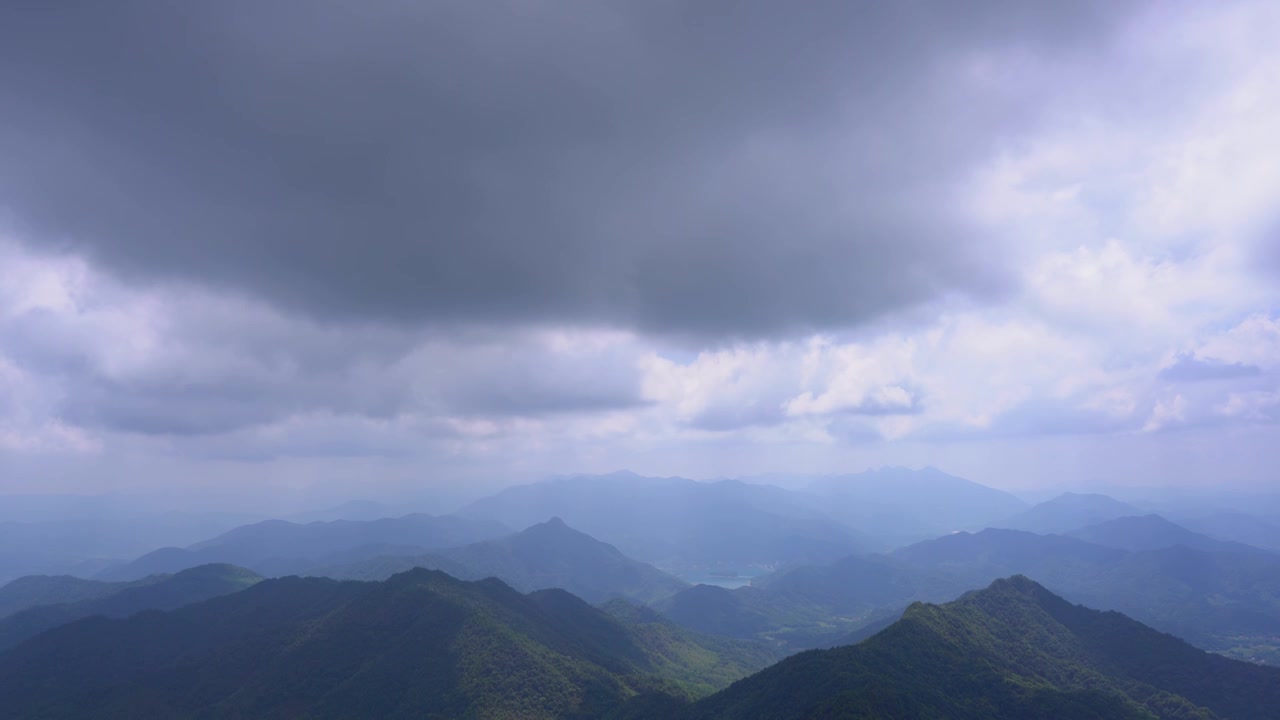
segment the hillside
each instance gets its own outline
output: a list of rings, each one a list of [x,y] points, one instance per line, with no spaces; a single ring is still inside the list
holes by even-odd
[[[145,582],[123,584],[110,594],[67,603],[33,606],[0,620],[0,652],[46,630],[91,616],[122,618],[147,610],[168,610],[242,590],[260,581],[261,577],[245,569],[227,565],[207,565],[185,570],[171,576],[154,576]]]
[[[365,521],[320,521],[302,524],[280,520],[270,520],[243,526],[185,548],[162,548],[143,555],[130,563],[109,569],[97,577],[108,580],[130,580],[158,573],[171,573],[199,565],[215,563],[234,564],[268,576],[295,574],[315,566],[351,562],[385,555],[422,553],[431,549],[455,546],[498,537],[510,532],[505,526],[480,519],[420,514],[411,514],[400,517]]]
[[[867,547],[867,540],[823,514],[813,497],[771,486],[753,485],[731,480],[707,483],[679,478],[646,478],[626,472],[602,476],[576,476],[509,488],[460,510],[462,516],[492,520],[511,527],[526,527],[554,516],[599,540],[614,545],[626,555],[665,568],[740,568],[746,565],[831,560]]]
[[[880,719],[938,717],[959,720],[1023,720],[1027,718],[1231,718],[1235,720],[1265,720],[1280,706],[1280,671],[1208,654],[1117,613],[1104,613],[1073,605],[1024,577],[1013,577],[945,605],[913,604],[899,621],[858,645],[806,652],[787,659],[689,708],[685,717],[701,719],[874,718]]]
[[[571,528],[557,517],[505,538],[441,550],[426,555],[377,558],[373,560],[329,568],[317,568],[308,573],[342,579],[381,580],[414,567],[442,570],[456,577],[475,580],[495,576],[522,592],[553,588],[562,588],[593,604],[618,597],[644,603],[667,597],[687,587],[686,583],[651,566],[627,557],[614,547]]]
[[[87,619],[43,634],[0,657],[0,706],[20,715],[56,718],[407,717],[598,717],[638,693],[661,691],[687,697],[703,694],[772,661],[775,656],[763,646],[709,639],[706,643],[655,618],[633,617],[622,621],[559,589],[523,595],[497,580],[466,582],[420,568],[379,583],[341,582],[320,578],[288,578],[265,581],[247,590],[166,613],[144,613],[125,620]]]
[[[1050,533],[1062,533],[1122,517],[1143,515],[1140,509],[1102,494],[1084,494],[1067,492],[1055,498],[1036,505],[1021,512],[988,524],[989,527],[1026,531],[1043,534]]]

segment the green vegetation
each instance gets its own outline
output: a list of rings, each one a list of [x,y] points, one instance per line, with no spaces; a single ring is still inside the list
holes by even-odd
[[[125,620],[86,619],[45,633],[0,656],[0,705],[22,717],[75,718],[86,717],[241,718],[457,717],[500,718],[601,717],[637,694],[661,702],[701,696],[777,659],[774,651],[754,644],[695,636],[640,608],[611,604],[612,615],[558,589],[523,595],[496,579],[468,582],[419,568],[381,583],[342,582],[321,578],[288,578],[264,581],[246,590],[167,613],[142,613]]]
[[[941,718],[983,720],[1043,718],[1229,718],[1243,720],[1271,718],[1280,703],[1280,671],[1214,656],[1113,612],[1104,613],[1074,606],[1024,577],[1013,577],[945,605],[912,604],[899,622],[858,645],[800,653],[685,710],[688,718]]]

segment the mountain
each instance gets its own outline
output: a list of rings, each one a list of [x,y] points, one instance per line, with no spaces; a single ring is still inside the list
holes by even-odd
[[[441,550],[431,554],[405,557],[384,557],[334,568],[312,570],[309,574],[345,579],[381,580],[414,567],[438,569],[464,579],[498,578],[523,592],[552,588],[564,589],[594,604],[614,598],[623,598],[644,603],[667,597],[685,588],[688,584],[647,564],[628,558],[614,547],[569,527],[558,517],[504,538]]]
[[[978,529],[1026,509],[1026,503],[1011,494],[952,475],[931,467],[916,470],[900,467],[885,467],[856,474],[819,478],[809,482],[808,491],[823,498],[822,507],[833,517],[847,525],[892,545],[921,540],[958,530]]]
[[[889,608],[900,609],[913,601],[922,599],[943,600],[954,598],[972,586],[951,578],[923,572],[885,556],[850,556],[826,565],[797,567],[762,578],[752,586],[732,590],[704,585],[695,586],[653,605],[675,623],[699,632],[746,638],[758,638],[780,643],[793,650],[830,646],[842,638],[883,617]]]
[[[1162,631],[1170,632],[1203,648],[1249,658],[1272,659],[1280,650],[1275,634],[1280,625],[1280,564],[1265,553],[1211,552],[1182,546],[1132,552],[1068,537],[989,528],[977,533],[957,533],[896,550],[885,556],[852,556],[830,564],[798,567],[762,578],[753,586],[732,591],[698,585],[654,605],[670,619],[690,629],[736,637],[755,637],[783,643],[791,649],[823,647],[914,601],[944,601],[1012,574],[1025,574],[1072,601],[1127,614]]]
[[[1141,516],[1127,516],[1084,527],[1067,533],[1071,537],[1102,545],[1134,551],[1163,549],[1180,545],[1210,552],[1237,552],[1271,557],[1280,562],[1280,556],[1245,544],[1219,540],[1189,530],[1158,515],[1153,514]]]
[[[680,478],[645,478],[628,472],[601,476],[575,476],[508,488],[490,497],[476,501],[459,512],[463,516],[491,520],[513,527],[525,527],[558,516],[571,526],[620,549],[625,555],[666,568],[709,568],[829,560],[863,549],[867,541],[821,513],[812,497],[770,486],[752,485],[737,481],[701,482]]]
[[[1064,536],[1047,536],[1018,531],[990,529],[977,533],[959,533],[894,551],[891,557],[915,569],[963,586],[978,587],[1004,575],[1025,574],[1074,602],[1122,612],[1138,620],[1209,649],[1224,650],[1234,647],[1241,638],[1274,638],[1276,628],[1280,628],[1280,565],[1268,557],[1245,553],[1208,552],[1183,546],[1136,552],[1107,547]]]
[[[799,653],[692,706],[684,715],[692,719],[885,718],[939,718],[989,720],[1040,718],[1227,718],[1245,720],[1273,718],[1280,701],[1280,671],[1209,654],[1121,615],[1076,607],[1025,577],[1012,577],[945,605],[912,604],[899,621],[858,645]]]
[[[154,576],[131,582],[109,582],[84,579],[68,575],[34,575],[17,578],[0,588],[0,619],[34,606],[69,603],[109,596],[129,587],[158,581],[165,576]]]
[[[1239,512],[1217,512],[1206,515],[1179,517],[1179,523],[1192,530],[1217,539],[1241,543],[1273,551],[1280,552],[1280,519],[1272,519]]]
[[[141,613],[126,620],[86,619],[45,633],[0,656],[0,705],[15,716],[55,718],[515,717],[522,718],[601,717],[637,694],[692,697],[704,694],[775,660],[776,652],[756,644],[700,638],[639,610],[611,615],[562,590],[549,590],[523,595],[496,579],[466,583],[439,572],[417,569],[376,584],[293,577],[264,581],[247,590],[165,613]]]
[[[997,522],[989,523],[988,527],[1028,531],[1042,534],[1067,532],[1083,527],[1122,517],[1143,515],[1140,509],[1102,494],[1080,494],[1068,492]]]
[[[20,576],[69,574],[84,577],[89,565],[95,563],[101,568],[163,546],[190,543],[244,523],[245,517],[221,513],[186,513],[145,511],[111,496],[87,499],[102,503],[97,508],[90,502],[75,502],[45,498],[4,496],[0,506],[0,578],[0,585]],[[30,511],[26,516],[21,513],[23,507]]]
[[[268,576],[295,574],[316,566],[344,563],[386,555],[421,553],[430,549],[455,546],[501,536],[510,531],[504,526],[487,520],[411,513],[402,517],[363,521],[340,520],[302,524],[281,520],[269,520],[235,528],[213,538],[182,548],[163,548],[148,553],[128,564],[110,569],[100,574],[100,580],[130,580],[158,573],[170,573],[204,564],[219,563],[239,565]]]
[[[0,620],[0,652],[46,630],[86,617],[97,616],[123,618],[145,610],[168,610],[244,589],[260,581],[261,577],[247,570],[227,565],[207,565],[185,570],[175,575],[149,578],[147,582],[127,584],[108,595],[84,599],[74,602],[31,607]]]

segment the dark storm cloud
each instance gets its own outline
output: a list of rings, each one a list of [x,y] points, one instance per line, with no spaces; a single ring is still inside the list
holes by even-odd
[[[1257,366],[1240,363],[1229,363],[1209,358],[1199,358],[1192,354],[1179,355],[1176,362],[1159,373],[1159,379],[1167,382],[1180,383],[1220,380],[1232,380],[1257,377],[1263,373]]]
[[[600,340],[574,344],[574,339],[535,331],[497,333],[477,328],[423,338],[409,330],[371,325],[341,329],[279,313],[265,306],[202,293],[179,293],[165,297],[170,306],[157,317],[129,317],[127,313],[57,312],[44,308],[17,310],[0,302],[0,372],[8,361],[29,375],[26,383],[41,385],[62,423],[83,428],[146,435],[190,436],[223,434],[284,421],[297,416],[330,416],[387,423],[412,417],[529,417],[568,412],[594,412],[642,406],[634,345]],[[88,308],[109,301],[112,292],[100,290],[83,299]],[[8,415],[6,394],[0,391],[0,420]]]
[[[317,316],[400,321],[596,323],[707,337],[758,335],[846,325],[951,293],[987,295],[1003,287],[999,255],[958,208],[955,194],[972,162],[1032,119],[1031,98],[983,79],[970,60],[1064,55],[1106,36],[1118,3],[924,2],[878,3],[554,2],[253,2],[6,3],[0,13],[0,204],[27,241],[72,248],[132,280],[177,279],[241,289]]]

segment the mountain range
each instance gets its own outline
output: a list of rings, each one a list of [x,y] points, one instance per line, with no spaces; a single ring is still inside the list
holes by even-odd
[[[1023,576],[996,581],[987,588],[945,605],[913,604],[899,621],[858,645],[799,653],[673,716],[690,719],[783,720],[794,718],[1008,720],[1062,718],[1137,719],[1166,718],[1230,718],[1234,720],[1268,720],[1280,705],[1280,671],[1209,654],[1114,612],[1104,613],[1073,605]]]
[[[162,548],[148,553],[131,562],[99,573],[98,580],[131,580],[158,573],[171,573],[195,566],[214,563],[231,564],[251,569],[265,576],[296,574],[317,566],[345,563],[386,555],[423,553],[429,550],[467,544],[508,534],[510,528],[484,519],[412,514],[400,517],[363,521],[338,520],[297,523],[281,520],[270,520],[242,526],[184,548]]]
[[[386,556],[336,567],[312,569],[308,574],[344,579],[383,580],[397,573],[416,567],[442,570],[458,578],[476,580],[495,576],[522,592],[553,588],[564,589],[594,604],[618,597],[645,604],[669,596],[685,588],[688,584],[647,564],[628,558],[616,548],[569,527],[558,517],[507,537],[414,556]]]
[[[741,567],[745,565],[830,560],[875,545],[867,538],[823,514],[812,497],[771,486],[749,484],[738,481],[698,482],[681,478],[647,478],[624,472],[601,476],[577,476],[512,487],[475,502],[459,511],[463,517],[484,519],[519,529],[558,516],[571,526],[614,546],[629,556],[665,568]]]
[[[776,661],[778,653],[765,645],[696,636],[640,609],[622,605],[611,614],[559,589],[522,595],[497,579],[469,582],[419,568],[378,583],[295,577],[264,581],[245,590],[166,613],[140,613],[122,621],[91,617],[44,633],[0,656],[0,706],[19,717],[79,718],[492,717],[545,718],[603,716],[639,693],[692,699]]]
[[[895,546],[961,530],[980,529],[1026,509],[1027,504],[1012,494],[992,488],[928,467],[917,470],[900,467],[884,467],[855,474],[814,478],[805,488],[807,492],[821,498],[821,505],[829,515],[846,525],[889,545]]]
[[[143,582],[108,584],[110,591],[74,601],[35,605],[0,619],[0,652],[47,630],[84,618],[97,616],[121,619],[146,610],[170,610],[211,598],[240,591],[259,582],[263,578],[248,570],[227,565],[207,565],[185,570],[173,575],[153,576]]]
[[[820,647],[919,600],[945,601],[1002,577],[1023,573],[1071,600],[1102,609],[1116,610],[1208,649],[1226,651],[1253,644],[1251,638],[1272,638],[1280,624],[1280,566],[1270,554],[1251,548],[1239,552],[1198,550],[1181,544],[1133,552],[1069,537],[989,528],[977,533],[958,532],[877,556],[850,556],[829,564],[796,567],[762,579],[752,587],[730,590],[700,586],[685,590],[655,605],[674,621],[692,629],[741,637],[760,637],[782,642],[794,649]],[[1184,533],[1167,533],[1166,523],[1143,521],[1130,528],[1129,541],[1156,546],[1154,536],[1180,538]],[[1140,529],[1160,530],[1140,542]]]
[[[292,577],[258,582],[247,589],[168,612],[143,612],[124,619],[87,618],[44,632],[0,654],[0,709],[22,718],[263,718],[432,717],[753,719],[798,718],[1007,720],[1034,718],[1269,720],[1280,703],[1280,670],[1212,655],[1122,615],[1075,606],[1024,576],[1002,579],[945,605],[914,603],[897,620],[886,620],[855,644],[782,657],[775,646],[696,634],[677,627],[647,608],[614,599],[599,609],[560,589],[521,594],[495,578],[469,583],[437,571],[414,569],[378,583]]]
[[[1211,552],[1239,553],[1252,554],[1280,561],[1280,554],[1242,543],[1215,539],[1204,534],[1195,532],[1155,514],[1121,517],[1067,532],[1068,536],[1102,545],[1133,551],[1155,550],[1180,546]]]
[[[1047,501],[1038,504],[996,522],[989,523],[986,527],[1020,530],[1043,534],[1063,533],[1122,517],[1143,515],[1142,511],[1132,505],[1101,494],[1092,493],[1086,494],[1067,492]]]

